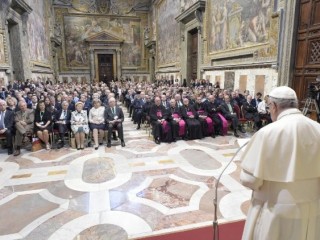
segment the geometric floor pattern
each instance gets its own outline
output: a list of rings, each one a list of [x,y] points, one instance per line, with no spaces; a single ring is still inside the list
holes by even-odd
[[[100,147],[97,151],[91,148],[80,151],[70,148],[47,150],[32,152],[23,151],[19,157],[7,156],[6,151],[0,150],[0,239],[59,240],[108,239],[114,240],[137,239],[142,237],[162,234],[211,225],[213,218],[213,205],[215,182],[222,170],[234,155],[237,150],[248,138],[237,139],[231,135],[220,137],[189,141],[179,141],[171,144],[163,143],[157,146],[144,130],[137,131],[128,117],[124,123],[126,147],[122,148],[117,141],[112,142],[112,148]],[[248,208],[251,191],[239,184],[239,155],[224,173],[218,186],[218,220],[222,223],[244,219]]]

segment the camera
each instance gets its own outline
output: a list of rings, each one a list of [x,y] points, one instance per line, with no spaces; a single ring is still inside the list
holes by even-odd
[[[315,99],[317,95],[317,94],[320,90],[319,89],[320,82],[311,82],[310,84],[309,82],[308,91],[308,96],[312,98],[313,99]]]

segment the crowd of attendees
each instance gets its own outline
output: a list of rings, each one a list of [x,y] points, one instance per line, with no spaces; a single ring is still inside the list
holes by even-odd
[[[65,134],[69,132],[74,134],[77,150],[84,149],[86,136],[91,131],[94,143],[93,147],[97,150],[102,143],[107,130],[107,147],[111,147],[111,139],[119,137],[124,148],[123,123],[124,115],[119,103],[121,101],[126,108],[138,131],[142,124],[146,122],[152,126],[152,133],[156,143],[175,141],[181,139],[200,139],[207,136],[226,135],[228,128],[228,122],[232,128],[235,136],[239,138],[239,132],[246,132],[238,121],[241,117],[254,122],[256,131],[262,127],[262,121],[271,122],[266,105],[266,98],[262,100],[262,93],[257,93],[253,98],[247,90],[242,94],[237,90],[220,89],[219,83],[212,84],[207,80],[195,80],[190,82],[188,87],[185,80],[182,86],[170,80],[161,80],[153,83],[145,82],[136,83],[129,79],[121,80],[108,84],[102,83],[88,84],[72,83],[54,83],[28,80],[24,82],[16,81],[0,89],[0,135],[5,135],[7,139],[8,154],[20,155],[20,149],[24,141],[33,135],[37,136],[42,142],[46,149],[51,149],[50,134],[55,133],[60,137],[57,144],[59,149],[65,146]]]

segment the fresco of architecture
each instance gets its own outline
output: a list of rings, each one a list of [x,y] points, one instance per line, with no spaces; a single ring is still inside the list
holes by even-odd
[[[180,36],[179,24],[176,22],[175,17],[178,16],[180,7],[180,2],[175,0],[163,0],[160,4],[158,9],[157,40],[157,54],[158,66],[174,63],[178,62],[180,52],[179,52]]]
[[[88,67],[87,47],[85,41],[89,37],[104,31],[116,36],[120,39],[125,39],[123,46],[123,55],[126,56],[123,60],[122,64],[125,66],[139,66],[141,63],[141,28],[139,19],[130,19],[114,17],[95,17],[95,18],[88,16],[65,16],[64,18],[66,59],[69,67]]]
[[[27,0],[27,2],[33,10],[29,15],[27,24],[29,40],[30,52],[30,60],[36,62],[47,64],[51,63],[50,62],[50,42],[49,38],[50,34],[49,25],[49,19],[47,16],[49,9],[49,1],[37,0]]]
[[[209,52],[214,52],[243,47],[248,47],[256,44],[268,42],[268,32],[270,28],[271,8],[271,0],[248,0],[230,1],[210,0],[210,4],[208,23]]]
[[[96,13],[100,14],[100,13],[104,14],[121,15],[132,14],[132,10],[136,5],[141,3],[142,0],[72,0],[72,5],[75,11],[76,10],[85,13]]]

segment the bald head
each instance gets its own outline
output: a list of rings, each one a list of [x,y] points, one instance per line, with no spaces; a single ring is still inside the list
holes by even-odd
[[[111,97],[108,102],[109,102],[109,106],[111,107],[114,107],[116,103],[116,101],[114,97]]]

